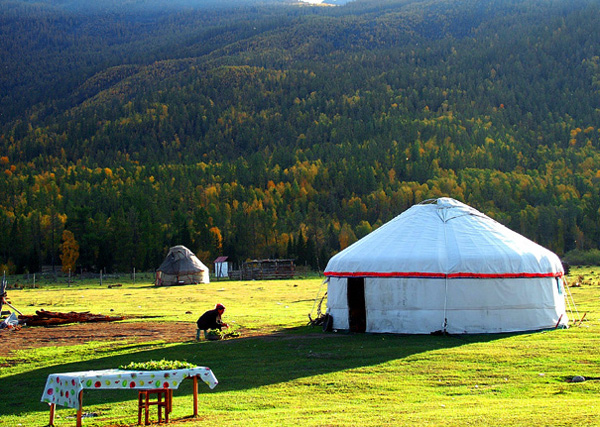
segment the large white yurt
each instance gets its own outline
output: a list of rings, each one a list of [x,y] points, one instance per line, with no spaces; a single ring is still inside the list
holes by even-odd
[[[403,213],[331,258],[325,270],[328,279],[327,310],[333,319],[333,329],[363,332],[422,334],[441,332],[454,334],[511,332],[547,329],[567,325],[562,264],[557,255],[504,226],[473,208],[451,198],[439,198],[414,205]]]

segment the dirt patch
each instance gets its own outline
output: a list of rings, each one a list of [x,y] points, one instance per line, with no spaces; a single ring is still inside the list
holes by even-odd
[[[194,323],[180,322],[101,322],[99,323],[82,323],[51,327],[24,327],[19,330],[6,330],[1,333],[0,357],[7,357],[15,350],[22,350],[41,347],[54,346],[65,346],[81,344],[93,341],[130,341],[137,342],[164,341],[169,343],[189,341],[195,339],[196,327]]]
[[[82,344],[92,341],[101,342],[111,342],[120,341],[134,343],[161,341],[168,343],[177,343],[193,341],[196,335],[196,323],[184,322],[129,322],[120,322],[79,323],[47,327],[31,327],[25,326],[18,330],[5,330],[0,333],[0,357],[14,357],[13,351],[52,346],[68,346]],[[288,335],[280,331],[238,328],[241,338],[258,337],[265,339],[284,339],[297,340],[302,338],[294,334]],[[303,338],[323,337],[319,327],[318,332],[302,335]],[[345,334],[326,334],[330,337],[341,336]]]

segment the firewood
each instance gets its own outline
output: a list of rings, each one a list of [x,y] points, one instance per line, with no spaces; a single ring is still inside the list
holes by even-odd
[[[125,318],[121,316],[107,316],[100,314],[92,314],[89,312],[70,312],[66,313],[58,312],[54,312],[43,310],[37,310],[35,315],[23,315],[19,317],[19,322],[22,324],[26,324],[29,326],[51,326],[72,323],[103,322],[123,320]]]

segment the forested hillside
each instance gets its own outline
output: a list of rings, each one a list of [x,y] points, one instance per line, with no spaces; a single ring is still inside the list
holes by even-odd
[[[428,198],[450,196],[469,204],[561,255],[574,249],[598,249],[600,241],[600,9],[600,0],[547,1],[527,0],[356,0],[340,7],[316,7],[288,2],[232,1],[218,4],[134,2],[135,7],[100,0],[91,10],[68,3],[0,0],[0,44],[8,47],[0,52],[0,235],[0,263],[11,271],[39,271],[41,265],[53,264],[91,271],[151,270],[157,267],[172,244],[186,244],[207,264],[222,253],[239,262],[248,258],[291,257],[321,270],[331,255],[413,205]]]

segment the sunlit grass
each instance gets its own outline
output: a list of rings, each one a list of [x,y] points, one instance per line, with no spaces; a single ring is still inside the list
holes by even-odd
[[[36,310],[65,311],[88,311],[108,315],[119,315],[138,320],[148,318],[152,320],[194,322],[205,310],[213,308],[216,303],[223,303],[227,308],[224,318],[248,328],[266,328],[272,330],[295,326],[308,322],[308,314],[311,310],[323,278],[277,281],[226,281],[212,282],[208,284],[167,287],[155,287],[150,283],[124,284],[117,288],[99,287],[95,281],[68,288],[62,288],[9,290],[9,296],[15,306],[25,314],[34,314]]]

